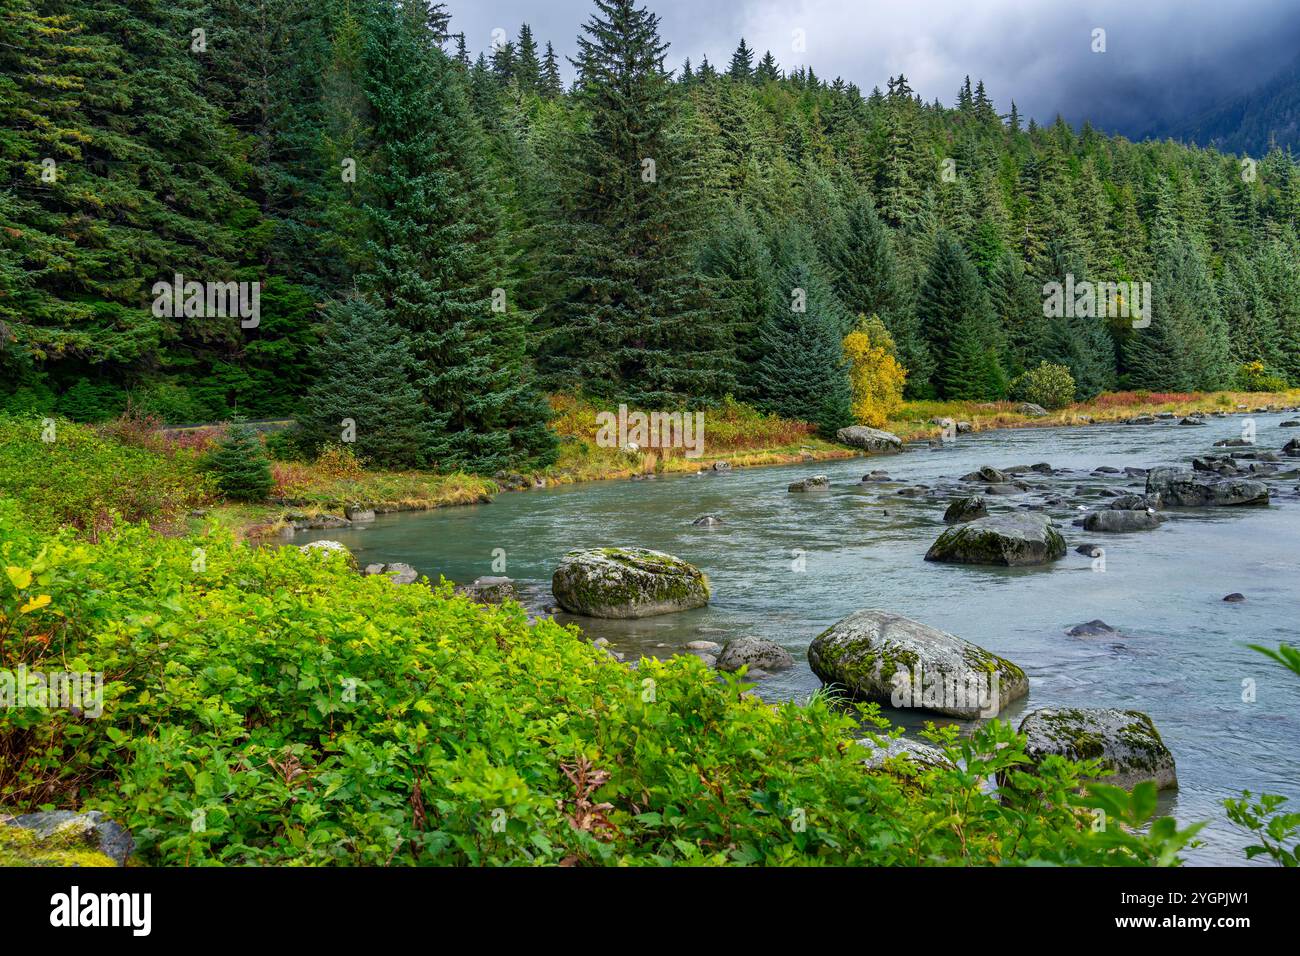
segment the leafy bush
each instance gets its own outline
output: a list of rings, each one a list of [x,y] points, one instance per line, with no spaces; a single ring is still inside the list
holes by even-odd
[[[843,356],[849,367],[853,417],[858,423],[877,428],[884,427],[890,417],[901,408],[907,371],[897,362],[894,341],[880,320],[873,315],[870,319],[860,318],[856,328],[843,339]]]
[[[48,425],[39,419],[0,417],[0,494],[14,499],[26,517],[37,527],[50,530],[66,524],[94,538],[121,520],[163,527],[176,523],[188,510],[207,500],[211,492],[189,456],[164,457],[143,448],[126,445],[90,427],[53,419]]]
[[[229,428],[214,450],[208,455],[205,464],[215,473],[218,490],[226,497],[233,500],[254,502],[265,500],[273,485],[270,463],[257,432],[244,422],[235,422]]]
[[[331,442],[321,448],[316,460],[317,469],[327,477],[332,479],[361,480],[365,474],[363,465],[350,446]]]
[[[1269,369],[1260,360],[1239,365],[1236,373],[1237,387],[1243,390],[1253,392],[1279,392],[1287,390],[1287,381],[1282,375],[1273,370]]]
[[[1016,401],[1037,404],[1046,409],[1059,409],[1073,403],[1075,394],[1075,383],[1068,367],[1042,361],[1038,367],[1024,372],[1011,383],[1011,397]]]
[[[90,720],[55,708],[0,710],[0,802],[11,808],[76,805],[103,810],[133,830],[142,861],[151,864],[699,864],[1170,863],[1191,834],[1165,819],[1139,832],[1155,805],[1153,788],[1076,798],[1077,774],[1092,767],[1049,758],[1036,774],[1024,773],[1023,739],[995,720],[962,741],[947,730],[943,746],[965,769],[922,769],[900,759],[869,772],[853,740],[859,722],[824,696],[773,707],[743,695],[742,677],[720,678],[691,656],[629,668],[549,619],[530,624],[521,606],[484,607],[452,594],[450,586],[398,585],[296,549],[246,548],[215,532],[181,541],[131,527],[95,546],[32,533],[0,510],[0,666],[104,673],[103,715]],[[1094,834],[1088,802],[1107,807],[1111,825]],[[983,781],[1000,772],[1009,778],[998,794],[987,793]]]
[[[126,393],[117,386],[107,383],[95,383],[85,379],[79,379],[57,400],[56,407],[60,414],[74,421],[92,423],[105,421],[121,413],[126,404]]]

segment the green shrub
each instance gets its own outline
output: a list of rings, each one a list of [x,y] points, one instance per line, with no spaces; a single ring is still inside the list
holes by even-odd
[[[230,500],[255,502],[265,500],[274,484],[269,460],[257,431],[243,421],[231,424],[217,446],[207,457],[205,463],[215,475],[218,491]]]
[[[690,655],[630,668],[549,619],[530,624],[522,606],[477,606],[445,584],[400,586],[348,570],[344,561],[284,549],[246,547],[215,531],[187,539],[165,538],[134,527],[95,545],[33,533],[0,512],[0,621],[6,621],[0,664],[104,673],[103,714],[90,720],[60,710],[0,709],[0,803],[22,809],[41,804],[101,809],[131,829],[147,864],[808,864],[1169,863],[1190,835],[1166,820],[1138,829],[1154,809],[1154,791],[1100,792],[1111,825],[1094,833],[1089,810],[1073,795],[1083,766],[1052,758],[1035,774],[1024,773],[1023,739],[997,720],[962,741],[949,729],[943,746],[965,769],[920,769],[901,760],[871,772],[861,762],[858,719],[824,696],[774,707],[745,696],[741,677],[719,677]],[[999,794],[987,793],[983,781],[1002,771],[1010,778]]]
[[[1043,361],[1038,366],[1019,375],[1011,384],[1010,393],[1013,400],[1037,404],[1046,409],[1060,409],[1074,402],[1076,385],[1068,367]]]
[[[159,527],[175,524],[189,510],[209,498],[209,487],[188,456],[170,457],[112,440],[91,427],[64,420],[0,417],[0,494],[14,500],[28,520],[38,528],[52,530],[66,524],[94,537],[119,521],[146,522]]]
[[[80,379],[57,399],[56,408],[60,414],[76,422],[95,423],[105,421],[116,416],[122,412],[126,404],[126,393],[117,386],[107,383],[95,383],[85,379]]]

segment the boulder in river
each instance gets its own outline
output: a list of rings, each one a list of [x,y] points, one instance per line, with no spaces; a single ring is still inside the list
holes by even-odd
[[[944,514],[943,519],[948,524],[966,522],[988,516],[988,511],[984,498],[977,495],[960,498],[954,501],[949,505]]]
[[[839,429],[836,434],[837,440],[849,446],[870,452],[892,452],[901,451],[903,444],[899,437],[887,431],[862,425],[856,425]]]
[[[825,475],[814,475],[792,483],[788,487],[788,492],[798,492],[825,491],[829,489],[830,479]]]
[[[1007,474],[999,469],[986,465],[973,472],[964,475],[961,480],[971,482],[983,482],[991,484],[1005,483],[1008,479]]]
[[[1222,600],[1229,603],[1237,603],[1244,602],[1246,599],[1244,595],[1239,592],[1234,592],[1225,596]]]
[[[1101,782],[1130,789],[1142,782],[1153,781],[1159,790],[1177,787],[1174,759],[1148,715],[1134,710],[1069,708],[1032,710],[1022,721],[1018,730],[1027,737],[1026,753],[1035,764],[1054,754],[1073,760],[1100,759],[1104,768],[1114,771],[1113,775],[1099,778]]]
[[[1148,494],[1159,494],[1162,502],[1167,506],[1238,506],[1267,505],[1269,501],[1269,489],[1263,482],[1236,478],[1207,479],[1189,469],[1170,467],[1159,467],[1151,470],[1147,477],[1146,490]]]
[[[743,636],[732,640],[723,648],[717,659],[716,669],[730,672],[738,670],[742,666],[748,665],[750,674],[756,669],[767,671],[782,670],[793,666],[794,662],[790,654],[774,641],[753,636]]]
[[[722,525],[724,521],[715,515],[709,514],[695,519],[691,524],[698,527],[717,527]]]
[[[938,562],[1021,566],[1042,564],[1063,557],[1067,543],[1045,515],[1020,512],[987,516],[944,531],[925,555],[925,560]]]
[[[1162,503],[1158,494],[1149,495],[1127,494],[1119,494],[1105,506],[1112,510],[1131,510],[1135,511],[1158,510]]]
[[[1105,509],[1087,514],[1082,525],[1085,530],[1104,533],[1121,533],[1156,529],[1162,521],[1161,515],[1148,511],[1117,509]]]
[[[552,590],[558,602],[566,611],[587,616],[618,619],[637,618],[697,608],[707,604],[710,596],[709,580],[699,569],[669,554],[644,548],[613,547],[568,551],[553,575]]]
[[[1283,447],[1282,451],[1285,455],[1293,457],[1300,456],[1300,438],[1290,439]]]
[[[816,637],[808,649],[809,666],[824,684],[841,687],[856,699],[924,710],[961,718],[991,717],[1028,692],[1028,680],[1020,667],[966,640],[892,612],[868,608],[853,613]]]

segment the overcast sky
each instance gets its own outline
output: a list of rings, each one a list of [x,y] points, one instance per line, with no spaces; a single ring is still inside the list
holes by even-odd
[[[661,16],[661,33],[671,44],[667,61],[674,69],[686,56],[697,64],[702,54],[724,69],[740,36],[760,52],[770,48],[783,68],[809,64],[824,80],[840,76],[868,91],[901,71],[927,101],[937,98],[950,106],[964,75],[981,79],[1003,113],[1013,97],[1022,113],[1048,123],[1059,112],[1075,125],[1088,118],[1097,126],[1135,136],[1169,118],[1183,118],[1254,87],[1300,56],[1300,2],[1293,0],[809,0],[650,0],[649,7]],[[446,0],[454,31],[465,31],[471,51],[488,50],[497,27],[513,37],[522,21],[530,23],[541,46],[549,39],[561,55],[573,55],[577,32],[595,7],[591,0]],[[1105,29],[1105,53],[1093,53],[1093,30]],[[796,29],[807,38],[803,53],[792,48]]]

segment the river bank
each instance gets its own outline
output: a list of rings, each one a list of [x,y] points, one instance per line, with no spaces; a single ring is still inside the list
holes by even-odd
[[[552,396],[553,427],[561,443],[557,463],[536,473],[483,476],[371,469],[345,474],[329,473],[306,463],[277,463],[278,499],[264,504],[218,503],[193,519],[195,527],[209,520],[249,538],[287,537],[314,524],[337,524],[348,508],[381,512],[417,511],[490,502],[497,493],[592,481],[639,479],[697,472],[718,463],[730,470],[861,457],[863,452],[817,437],[811,425],[764,416],[740,405],[706,413],[705,454],[690,458],[680,449],[631,452],[597,444],[596,406],[570,396]],[[1224,392],[1191,394],[1107,393],[1090,402],[1076,404],[1040,415],[1025,412],[1014,402],[909,401],[883,426],[906,443],[937,440],[943,435],[943,419],[969,426],[969,433],[1018,428],[1076,427],[1155,417],[1272,410],[1300,405],[1300,389],[1274,393]]]

